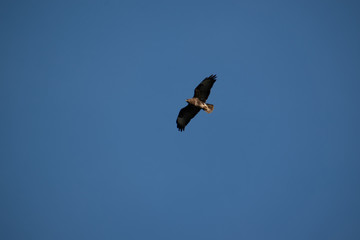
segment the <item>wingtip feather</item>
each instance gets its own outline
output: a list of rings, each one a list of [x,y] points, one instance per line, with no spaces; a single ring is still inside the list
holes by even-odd
[[[215,74],[210,75],[208,78],[213,79],[215,82],[217,79],[217,75]]]

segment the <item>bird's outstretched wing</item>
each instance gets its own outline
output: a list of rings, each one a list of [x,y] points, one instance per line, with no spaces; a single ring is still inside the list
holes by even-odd
[[[202,109],[194,106],[195,105],[189,104],[187,106],[181,109],[178,116],[176,121],[178,130],[180,131],[184,131],[185,127],[195,115]]]
[[[216,80],[216,75],[211,75],[203,80],[195,89],[194,93],[194,97],[198,98],[199,99],[205,103],[210,93],[210,91],[212,87]]]

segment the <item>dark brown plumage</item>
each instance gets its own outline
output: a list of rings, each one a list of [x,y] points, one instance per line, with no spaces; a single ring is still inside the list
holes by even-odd
[[[216,75],[211,75],[203,80],[195,89],[193,98],[189,99],[187,99],[188,105],[180,110],[179,114],[176,121],[178,130],[180,131],[184,131],[185,127],[190,121],[191,119],[195,117],[198,112],[202,109],[210,114],[213,110],[214,106],[211,104],[206,103],[206,101],[209,96],[212,87],[216,80]]]

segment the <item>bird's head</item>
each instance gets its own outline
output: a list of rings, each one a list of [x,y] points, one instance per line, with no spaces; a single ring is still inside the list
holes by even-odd
[[[194,104],[195,103],[193,98],[189,98],[191,99],[186,99],[186,103],[187,102],[190,104]]]

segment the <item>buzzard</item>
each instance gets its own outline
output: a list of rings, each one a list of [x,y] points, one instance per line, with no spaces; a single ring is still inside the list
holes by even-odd
[[[179,114],[176,121],[178,130],[180,131],[184,131],[185,127],[196,114],[202,109],[208,113],[212,112],[214,108],[215,107],[211,104],[206,103],[206,101],[210,93],[210,91],[212,87],[216,80],[216,75],[211,75],[203,80],[195,89],[193,98],[187,99],[188,105],[180,110]]]

